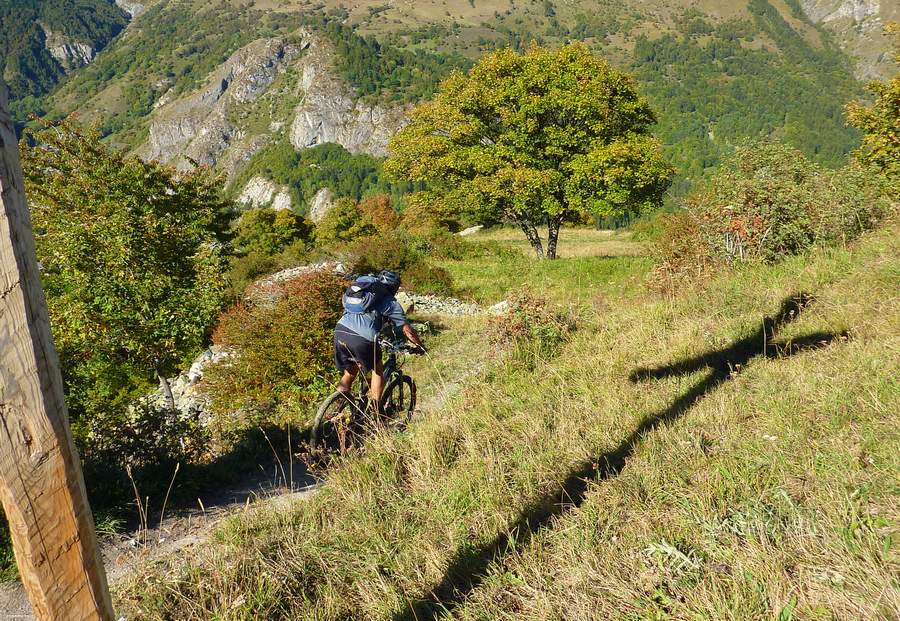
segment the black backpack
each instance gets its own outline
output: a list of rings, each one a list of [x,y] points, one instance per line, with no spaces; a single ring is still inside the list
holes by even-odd
[[[342,304],[345,312],[356,314],[363,314],[370,311],[384,298],[387,293],[386,287],[372,274],[357,277],[345,291],[342,297]]]

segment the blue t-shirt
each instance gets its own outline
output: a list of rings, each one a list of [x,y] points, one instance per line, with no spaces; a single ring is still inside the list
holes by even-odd
[[[393,296],[388,295],[378,302],[373,309],[365,313],[353,313],[345,312],[338,322],[336,329],[344,328],[370,341],[376,341],[384,325],[385,317],[398,329],[409,323],[401,306]]]

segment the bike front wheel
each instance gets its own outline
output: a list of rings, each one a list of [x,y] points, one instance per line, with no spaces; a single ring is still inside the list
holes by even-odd
[[[398,375],[391,379],[383,391],[382,402],[382,410],[385,421],[390,425],[404,425],[411,417],[414,411],[416,403],[416,384],[410,376],[404,375]]]

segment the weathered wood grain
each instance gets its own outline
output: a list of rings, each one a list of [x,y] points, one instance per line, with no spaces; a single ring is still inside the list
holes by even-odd
[[[40,282],[29,213],[26,207],[18,148],[8,111],[5,86],[0,81],[0,196],[3,202],[0,217],[0,499],[8,519],[21,578],[38,620],[113,620],[113,613],[77,454],[70,435],[57,354],[52,341],[45,300]]]

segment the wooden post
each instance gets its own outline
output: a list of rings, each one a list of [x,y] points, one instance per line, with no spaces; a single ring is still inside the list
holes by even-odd
[[[113,612],[77,453],[70,435],[58,359],[51,337],[47,309],[40,281],[29,214],[25,203],[22,172],[12,123],[8,112],[6,89],[0,80],[0,197],[3,206],[0,215],[0,496],[10,527],[19,573],[38,620],[113,620]]]

